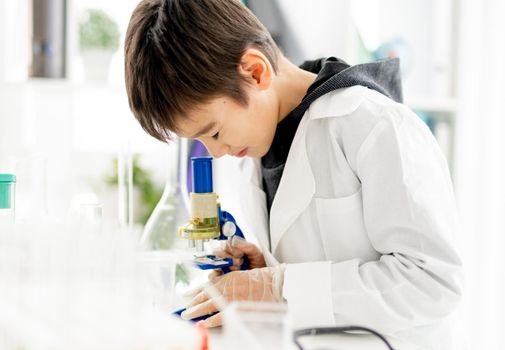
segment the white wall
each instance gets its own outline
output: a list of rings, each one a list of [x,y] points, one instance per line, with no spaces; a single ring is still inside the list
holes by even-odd
[[[25,80],[28,74],[27,71],[30,61],[30,36],[31,28],[29,0],[18,0],[14,1],[4,0],[0,0],[0,82],[3,81],[17,82]]]
[[[461,117],[458,123],[456,162],[457,179],[456,186],[461,216],[461,242],[465,254],[466,270],[466,293],[464,297],[464,305],[466,332],[460,335],[468,340],[468,349],[505,349],[505,337],[503,337],[503,326],[505,322],[505,265],[503,261],[503,248],[505,244],[505,159],[504,155],[505,147],[505,121],[503,109],[505,70],[505,48],[503,37],[505,30],[505,2],[498,0],[484,0],[480,1],[462,0],[460,4],[460,33],[458,54],[461,58],[458,74],[458,89],[461,96]]]
[[[32,0],[0,0],[0,172],[12,171],[16,161],[37,163],[33,160],[46,159],[47,173],[47,204],[50,216],[64,216],[73,195],[84,192],[103,191],[104,201],[111,202],[111,194],[103,185],[103,179],[112,172],[112,159],[116,157],[122,145],[128,140],[134,152],[143,154],[148,168],[152,170],[155,181],[162,187],[164,181],[165,167],[165,145],[147,136],[130,113],[124,89],[122,47],[124,35],[131,13],[138,0],[118,1],[68,0],[68,28],[69,36],[68,55],[68,79],[62,80],[27,79],[30,60],[29,48],[31,27],[30,6]],[[84,8],[102,8],[118,23],[122,36],[120,40],[121,46],[113,59],[108,82],[90,83],[83,80],[82,69],[77,41],[78,22]],[[18,182],[18,190],[22,191],[24,184]],[[27,176],[21,176],[21,182]],[[114,208],[108,212],[118,210]]]

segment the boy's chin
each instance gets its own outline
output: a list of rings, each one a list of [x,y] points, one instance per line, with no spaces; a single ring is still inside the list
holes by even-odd
[[[248,152],[248,154],[244,157],[255,159],[260,159],[268,153],[268,151],[264,151],[266,152]]]

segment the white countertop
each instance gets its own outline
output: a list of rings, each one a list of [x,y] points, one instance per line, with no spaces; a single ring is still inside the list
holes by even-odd
[[[378,338],[370,334],[336,334],[334,335],[326,335],[308,336],[302,337],[300,341],[305,350],[374,350],[387,349],[387,346]],[[242,344],[236,344],[232,346],[223,335],[222,328],[209,329],[210,338],[209,343],[209,349],[214,350],[234,350],[240,347],[243,350],[250,350],[242,340]],[[395,350],[416,350],[418,348],[409,344],[388,338],[388,339]],[[292,350],[298,349],[293,342]]]

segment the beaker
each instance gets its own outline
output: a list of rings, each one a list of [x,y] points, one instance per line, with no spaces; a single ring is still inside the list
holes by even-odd
[[[15,215],[15,192],[16,176],[12,174],[0,174],[0,224],[10,224],[14,223]]]
[[[90,233],[95,233],[93,234],[101,233],[102,229],[103,213],[103,206],[99,203],[83,203],[78,207],[79,215],[79,222],[82,228],[86,230]]]
[[[172,311],[175,282],[177,260],[174,255],[164,251],[148,251],[139,254],[140,272],[141,284],[144,296],[150,299],[151,305],[160,310],[165,311]]]
[[[231,303],[223,312],[224,337],[228,348],[233,349],[239,348],[245,350],[265,349],[280,350],[292,349],[291,340],[292,328],[290,315],[288,311],[287,304],[263,302],[240,301]]]
[[[16,176],[16,221],[23,221],[36,219],[45,219],[48,215],[47,190],[48,186],[47,167],[47,160],[44,156],[33,155],[24,157],[16,156],[12,156],[8,158],[9,167]]]

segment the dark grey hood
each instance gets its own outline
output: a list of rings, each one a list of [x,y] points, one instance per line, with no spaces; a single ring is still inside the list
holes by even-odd
[[[377,91],[390,98],[398,102],[403,102],[401,80],[400,63],[398,58],[380,60],[368,63],[351,66],[342,60],[334,57],[330,57],[312,61],[306,61],[299,67],[305,70],[310,71],[318,75],[316,79],[309,89],[306,95],[302,101],[292,113],[295,115],[303,114],[313,101],[325,94],[338,89],[359,85],[364,86]]]

